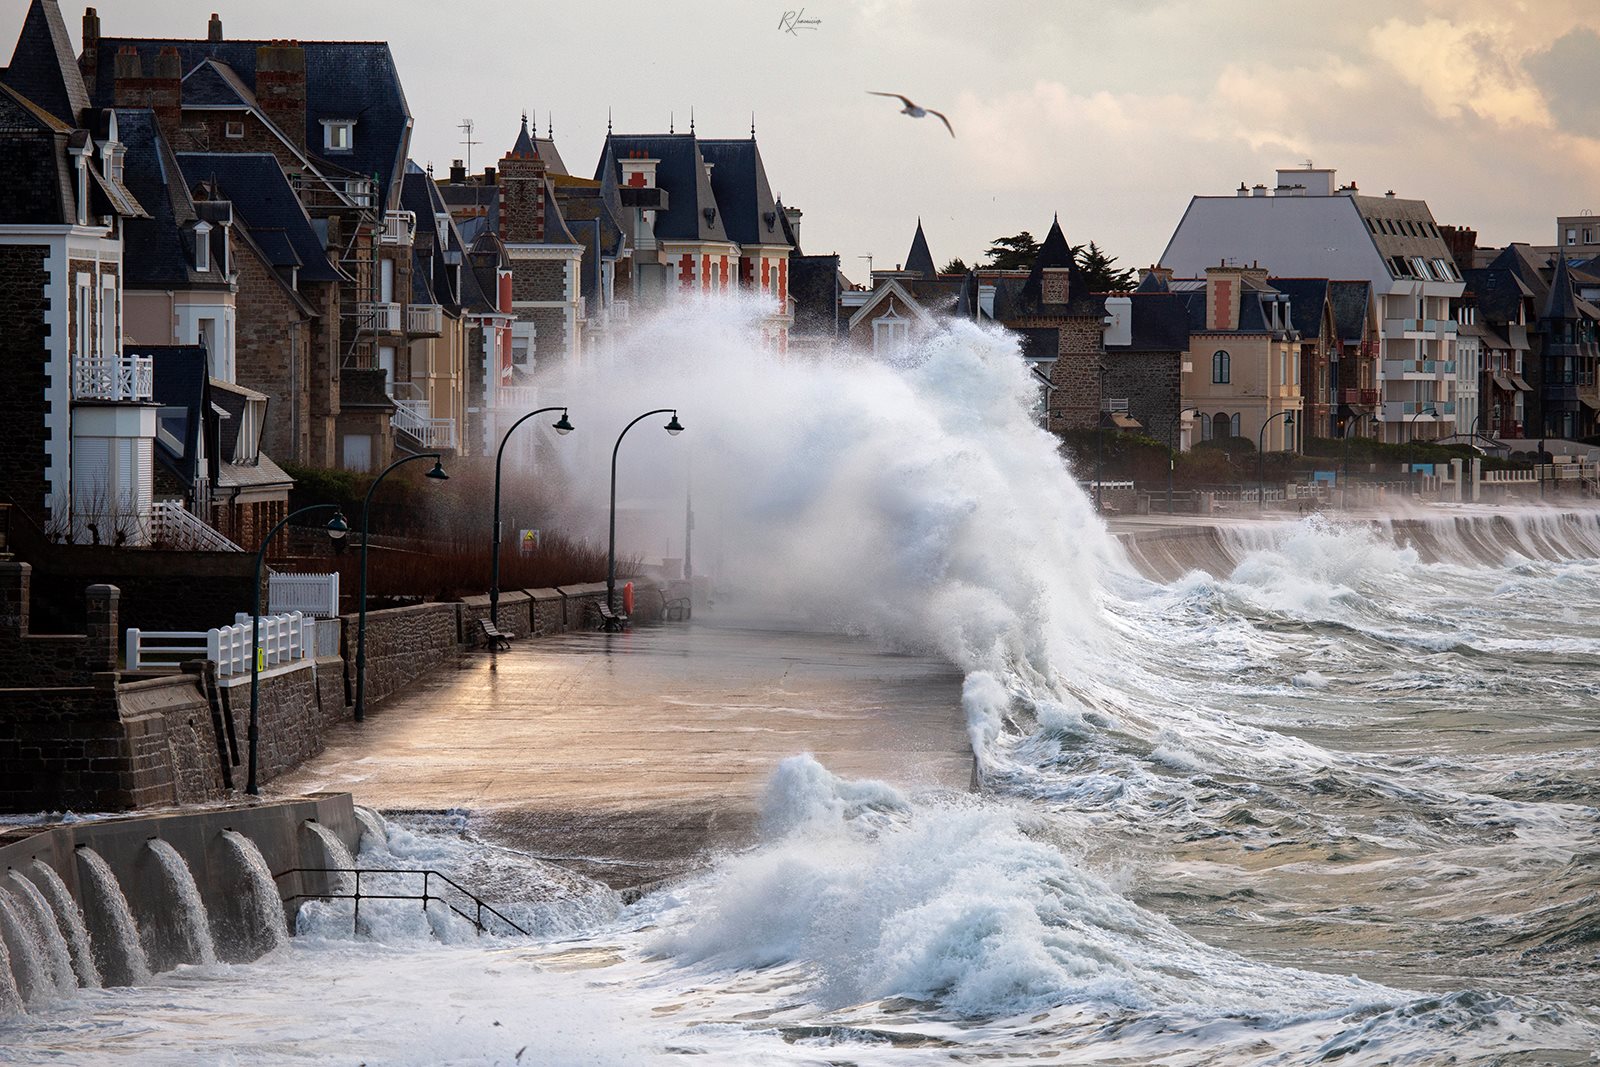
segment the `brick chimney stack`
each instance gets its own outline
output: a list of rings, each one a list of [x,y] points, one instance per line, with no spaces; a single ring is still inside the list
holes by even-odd
[[[304,49],[295,41],[276,41],[258,46],[255,89],[257,100],[266,116],[301,152],[307,152],[307,93]]]
[[[82,20],[82,54],[79,61],[80,72],[85,81],[91,100],[94,96],[97,76],[99,43],[101,34],[99,17],[95,8],[87,7]]]
[[[114,105],[119,108],[147,108],[153,111],[163,136],[176,146],[181,122],[182,100],[182,67],[180,55],[174,46],[162,46],[155,58],[153,71],[147,75],[142,59],[135,46],[124,45],[115,57],[113,95]]]
[[[499,204],[499,236],[506,244],[535,244],[544,242],[546,167],[532,146],[524,119],[523,131],[516,147],[501,160],[497,176]]]
[[[1047,267],[1041,269],[1041,303],[1060,305],[1069,303],[1071,267]]]
[[[453,159],[449,173],[449,183],[452,185],[462,185],[466,184],[466,168],[462,159]]]
[[[223,41],[223,32],[221,20],[217,13],[211,13],[208,25],[208,41],[214,43]]]
[[[1213,331],[1232,331],[1238,329],[1240,301],[1244,268],[1222,265],[1206,268],[1206,329]]]

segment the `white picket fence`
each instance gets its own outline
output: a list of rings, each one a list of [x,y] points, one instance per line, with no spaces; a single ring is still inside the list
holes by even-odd
[[[126,665],[129,670],[172,669],[185,660],[210,659],[216,663],[218,678],[250,674],[252,617],[240,612],[234,625],[201,631],[145,631],[130,627],[126,633]],[[317,620],[298,612],[261,617],[260,622],[260,646],[263,670],[313,658],[317,653]]]
[[[275,614],[300,613],[321,618],[333,618],[339,615],[340,575],[335,573],[307,574],[273,573],[268,578],[268,610]]]

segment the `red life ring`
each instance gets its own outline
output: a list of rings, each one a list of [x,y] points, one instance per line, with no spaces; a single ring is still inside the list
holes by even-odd
[[[634,609],[634,586],[632,582],[628,582],[624,584],[622,594],[622,606],[624,614],[631,615]]]

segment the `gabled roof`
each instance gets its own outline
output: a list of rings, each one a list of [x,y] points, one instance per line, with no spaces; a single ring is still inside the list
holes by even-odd
[[[927,278],[934,278],[938,273],[926,239],[919,216],[912,244],[905,261],[904,271],[915,273]]]
[[[613,181],[621,181],[621,159],[635,153],[660,160],[656,173],[658,186],[669,194],[669,207],[656,214],[654,232],[658,239],[684,241],[731,242],[724,217],[713,191],[695,135],[687,134],[631,135],[609,134],[594,178],[604,180],[608,170]]]
[[[69,224],[76,221],[76,191],[66,150],[70,129],[49,113],[6,85],[0,83],[0,174],[5,174],[5,195],[0,197],[0,224]]]
[[[462,295],[456,286],[454,264],[461,263],[465,275],[465,243],[440,194],[439,188],[432,178],[413,161],[408,161],[401,194],[402,208],[415,214],[419,231],[434,235],[433,241],[416,240],[413,245],[414,303],[438,303],[456,312],[462,307]]]
[[[5,83],[68,126],[76,127],[85,119],[84,113],[91,105],[57,0],[32,0],[20,31],[9,65],[0,76]]]
[[[297,268],[302,281],[337,281],[343,276],[328,259],[321,240],[274,156],[264,153],[176,153],[178,164],[192,191],[203,185],[214,187],[219,197],[232,201],[237,217],[257,239],[257,244],[276,269]]]
[[[1507,246],[1489,263],[1489,269],[1499,269],[1510,273],[1526,288],[1527,294],[1535,300],[1535,311],[1544,307],[1549,298],[1549,285],[1542,273],[1545,264],[1536,259],[1533,250],[1526,244],[1514,243]]]
[[[909,312],[909,316],[923,323],[933,322],[933,317],[900,283],[896,278],[884,279],[871,296],[851,317],[847,326],[851,329],[871,316],[870,312],[886,301],[891,301],[890,310],[898,315],[894,301],[898,300],[898,306]]]
[[[150,217],[131,219],[125,225],[124,279],[131,288],[226,288],[229,282],[220,269],[202,273],[193,270],[195,234],[191,228],[198,218],[187,183],[169,146],[162,135],[152,111],[139,109],[116,109],[118,136],[126,151],[124,161],[124,182]]]
[[[1329,282],[1329,299],[1333,309],[1336,332],[1342,342],[1358,342],[1366,337],[1370,323],[1371,284],[1364,280],[1335,280]]]
[[[408,149],[412,118],[389,46],[383,42],[302,41],[306,70],[307,98],[305,140],[309,150],[316,153],[323,142],[322,119],[356,119],[352,152],[338,156],[337,164],[358,175],[377,178],[383,204],[396,197]],[[148,69],[162,46],[176,48],[182,69],[190,72],[210,58],[223,63],[252,94],[256,89],[257,48],[276,42],[248,40],[222,41],[107,37],[98,43],[94,105],[107,108],[114,104],[115,57],[124,46],[135,49]]]
[[[256,110],[259,106],[252,91],[234,71],[224,63],[214,59],[207,59],[192,69],[182,80],[182,98],[184,107],[207,107],[236,108]]]
[[[1523,302],[1533,296],[1532,290],[1508,267],[1487,267],[1467,271],[1465,275],[1468,293],[1472,296],[1484,321],[1490,323],[1516,322],[1523,308]]]
[[[712,165],[711,185],[717,204],[726,217],[726,230],[731,239],[741,244],[762,245],[791,245],[780,210],[772,193],[756,141],[749,139],[699,139],[698,144],[703,160]]]

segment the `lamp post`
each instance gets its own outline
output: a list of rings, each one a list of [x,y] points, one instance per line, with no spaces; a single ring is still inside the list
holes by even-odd
[[[607,607],[615,611],[615,569],[616,561],[615,528],[617,460],[622,440],[632,427],[649,416],[665,413],[671,414],[670,422],[663,427],[670,435],[675,436],[683,431],[684,427],[678,422],[676,409],[652,409],[636,417],[621,431],[614,446],[611,464],[607,586]]]
[[[1097,514],[1103,514],[1103,451],[1105,420],[1105,381],[1106,365],[1102,362],[1097,362],[1093,368],[1098,372],[1097,421],[1097,445],[1095,491],[1095,504]]]
[[[256,557],[253,591],[253,610],[251,656],[251,683],[248,728],[248,764],[246,794],[258,795],[257,779],[259,727],[258,722],[259,678],[262,657],[259,632],[261,612],[261,579],[265,553],[274,536],[293,519],[314,512],[332,510],[335,514],[325,527],[329,537],[336,541],[346,536],[349,527],[339,506],[334,504],[319,504],[305,507],[292,512],[270,529],[261,542]]]
[[[1413,480],[1416,473],[1415,468],[1416,464],[1415,455],[1415,423],[1417,418],[1424,414],[1436,416],[1438,411],[1430,406],[1412,413],[1408,421],[1408,449],[1411,456],[1411,461]]]
[[[1349,439],[1352,435],[1354,428],[1364,419],[1375,419],[1375,412],[1365,412],[1356,415],[1346,422],[1342,437],[1344,441],[1343,450],[1343,477],[1348,483],[1349,475]]]
[[[1285,410],[1269,417],[1264,422],[1258,435],[1258,510],[1264,510],[1264,435],[1271,422],[1283,417],[1285,428],[1295,425],[1294,412],[1291,410]]]
[[[370,504],[374,491],[387,475],[398,467],[410,462],[428,459],[434,460],[434,466],[425,476],[431,479],[444,480],[449,478],[443,468],[440,453],[425,453],[405,456],[386,467],[371,484],[363,502],[362,517],[362,538],[360,563],[358,623],[358,641],[356,665],[356,691],[353,718],[357,721],[364,721],[365,666],[365,639],[367,604],[368,553]]]
[[[560,410],[561,418],[551,426],[558,434],[565,435],[574,429],[567,416],[567,408],[563,406],[553,406],[535,410],[520,417],[510,426],[502,437],[496,457],[493,508],[493,522],[491,548],[491,577],[489,593],[492,625],[498,626],[498,609],[501,542],[501,487],[503,455],[511,434],[524,422],[540,414]]]

